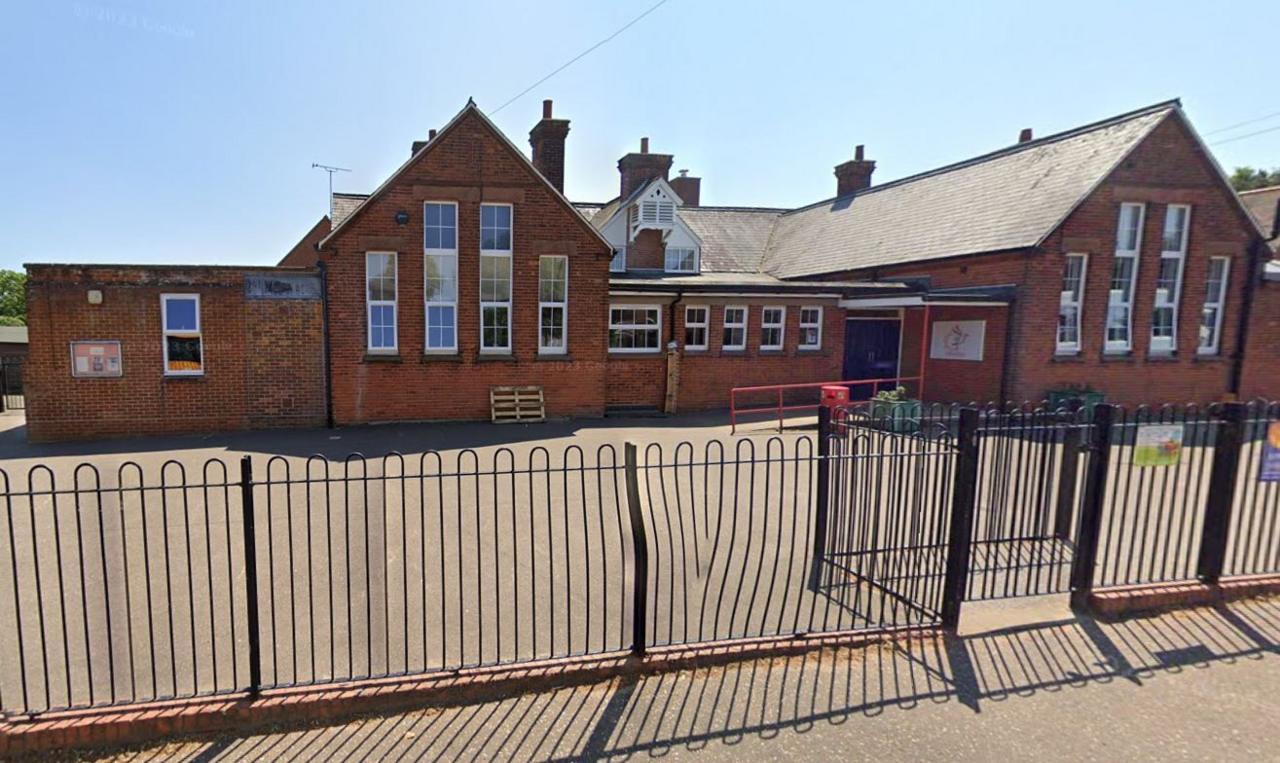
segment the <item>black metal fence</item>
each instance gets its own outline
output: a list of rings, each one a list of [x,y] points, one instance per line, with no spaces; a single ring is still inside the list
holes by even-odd
[[[1230,404],[1206,408],[1047,410],[1026,407],[932,408],[910,417],[821,412],[819,436],[622,448],[435,453],[412,457],[209,460],[192,468],[169,460],[153,474],[130,462],[108,472],[86,464],[62,475],[40,465],[19,476],[0,471],[0,712],[17,714],[403,675],[736,639],[957,624],[962,600],[1089,590],[1100,586],[1280,572],[1280,486],[1263,480],[1264,437],[1280,406]],[[1180,457],[1161,467],[1135,461],[1140,426],[1178,425],[1183,445]]]

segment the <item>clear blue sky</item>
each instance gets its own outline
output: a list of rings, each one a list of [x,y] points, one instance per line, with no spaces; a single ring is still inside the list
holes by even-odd
[[[337,191],[370,191],[405,159],[411,142],[454,116],[470,95],[488,112],[657,1],[432,2],[322,4],[307,2],[20,1],[6,4],[0,31],[0,268],[31,261],[86,262],[274,263],[326,209],[325,176],[312,161],[354,168],[336,179]],[[497,114],[494,120],[522,148],[544,97],[555,98],[557,115],[571,119],[566,182],[571,199],[605,200],[617,192],[616,160],[644,135],[703,180],[703,203],[789,206],[819,200],[833,193],[832,167],[863,142],[882,182],[1000,147],[1029,125],[1039,136],[1172,97],[1180,97],[1203,133],[1280,111],[1274,43],[1280,24],[1280,2],[867,3],[670,0],[635,26]],[[1280,166],[1280,130],[1213,146],[1223,165]],[[1210,142],[1280,125],[1278,117],[1206,136]]]

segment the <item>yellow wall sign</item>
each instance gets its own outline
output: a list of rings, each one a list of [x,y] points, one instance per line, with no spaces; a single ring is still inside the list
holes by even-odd
[[[1140,467],[1171,466],[1179,463],[1183,445],[1184,426],[1180,424],[1173,425],[1142,425],[1137,428],[1133,460],[1133,465]]]

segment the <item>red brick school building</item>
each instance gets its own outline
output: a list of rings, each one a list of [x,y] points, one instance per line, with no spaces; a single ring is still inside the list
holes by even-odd
[[[1242,204],[1175,100],[1038,139],[1025,129],[1017,143],[985,155],[877,186],[862,148],[836,168],[835,196],[799,209],[701,206],[699,178],[672,174],[673,155],[650,152],[647,138],[618,161],[618,197],[602,203],[570,202],[562,188],[569,121],[555,118],[549,101],[530,133],[530,160],[472,103],[412,149],[409,159],[369,195],[334,194],[333,208],[276,267],[28,265],[29,356],[25,373],[28,436],[39,441],[267,427],[490,418],[492,387],[540,387],[548,416],[600,416],[613,411],[727,409],[732,387],[880,379],[926,401],[1040,400],[1057,391],[1089,389],[1116,403],[1200,402],[1280,394],[1280,266],[1274,262],[1277,228],[1263,198]]]

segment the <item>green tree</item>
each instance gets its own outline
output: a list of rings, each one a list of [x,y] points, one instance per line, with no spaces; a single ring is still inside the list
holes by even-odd
[[[0,270],[0,320],[4,320],[1,325],[26,325],[26,273],[8,270]]]
[[[1229,180],[1237,192],[1252,190],[1276,185],[1280,185],[1280,167],[1269,171],[1246,166],[1236,167]]]

